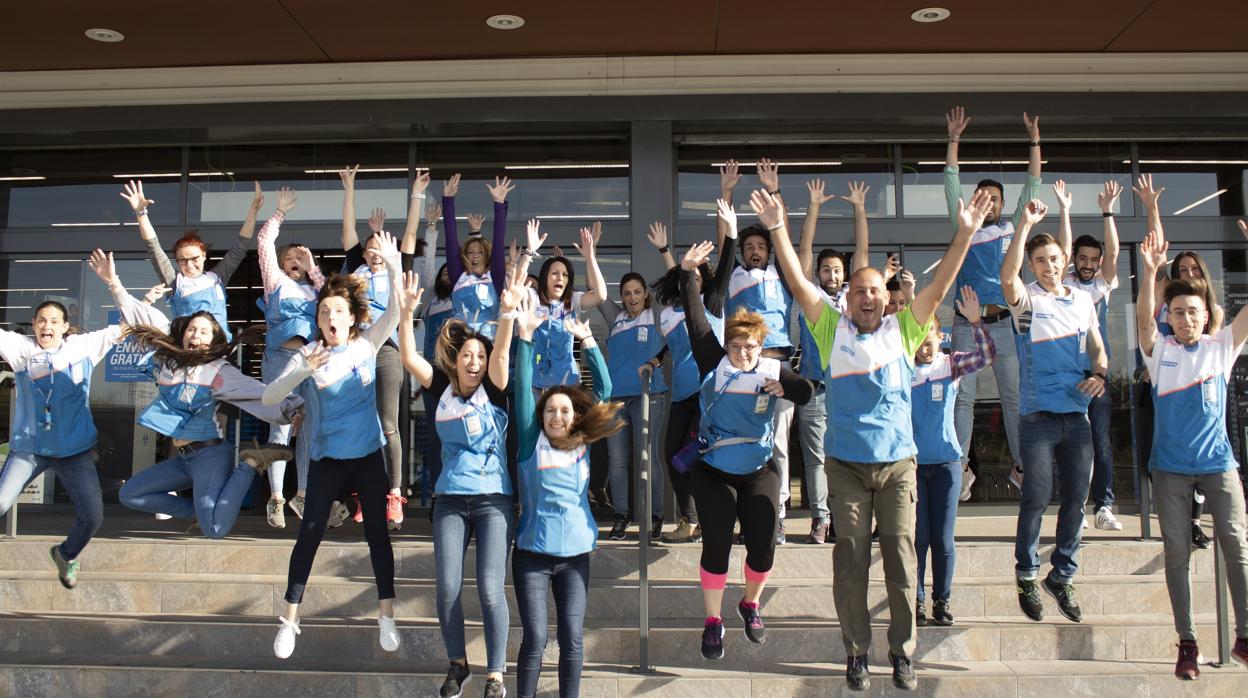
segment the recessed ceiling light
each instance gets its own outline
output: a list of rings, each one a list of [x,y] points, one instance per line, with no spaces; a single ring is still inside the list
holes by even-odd
[[[948,18],[951,14],[950,10],[940,7],[930,7],[917,10],[911,14],[911,19],[916,22],[923,23],[933,23],[942,21]]]
[[[114,30],[103,28],[93,28],[85,31],[85,35],[92,40],[108,43],[115,43],[123,41],[125,37],[121,33]]]
[[[520,28],[525,24],[525,20],[521,17],[515,15],[505,14],[490,16],[486,21],[487,26],[500,30],[512,30]]]

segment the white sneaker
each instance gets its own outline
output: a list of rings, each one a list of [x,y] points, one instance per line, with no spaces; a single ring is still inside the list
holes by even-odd
[[[1097,529],[1106,530],[1119,531],[1123,529],[1123,525],[1115,516],[1109,507],[1099,507],[1095,513],[1095,525]]]
[[[347,506],[340,502],[334,502],[331,508],[327,523],[327,528],[336,528],[342,526],[351,515],[351,513]]]
[[[160,521],[169,520],[173,518],[171,515],[164,513],[155,513],[155,519]],[[176,496],[176,492],[169,492],[168,494]]]
[[[1011,470],[1008,476],[1008,482],[1021,492],[1023,484],[1023,470],[1021,465],[1015,465]]]
[[[971,497],[971,489],[976,479],[974,472],[968,467],[963,466],[961,490],[959,497],[959,502],[967,502]]]
[[[274,641],[274,652],[276,657],[280,659],[285,659],[290,657],[295,649],[296,637],[301,631],[297,622],[292,622],[283,617],[278,617],[281,625]]]
[[[1086,516],[1081,519],[1081,529],[1085,530],[1089,528],[1089,527]]]
[[[400,647],[400,637],[395,622],[392,617],[378,616],[379,634],[379,643],[382,649],[387,652],[394,652]]]

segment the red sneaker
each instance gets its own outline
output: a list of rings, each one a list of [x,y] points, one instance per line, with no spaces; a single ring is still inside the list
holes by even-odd
[[[387,515],[387,526],[389,530],[399,530],[404,520],[403,505],[407,503],[407,499],[401,495],[393,494],[388,494],[386,511]]]
[[[1199,676],[1199,650],[1197,644],[1194,640],[1181,640],[1178,646],[1178,658],[1175,668],[1175,676],[1182,680],[1196,680]]]
[[[1238,637],[1233,647],[1231,653],[1232,659],[1247,667],[1248,667],[1248,637]]]

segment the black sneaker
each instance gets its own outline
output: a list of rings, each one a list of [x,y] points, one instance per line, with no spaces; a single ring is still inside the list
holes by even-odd
[[[613,525],[607,537],[611,540],[625,540],[626,530],[630,522],[628,517],[617,516],[613,520]]]
[[[935,599],[933,604],[932,617],[932,624],[938,626],[952,626],[954,623],[954,618],[949,610],[949,602],[945,599]]]
[[[744,630],[747,637],[751,642],[758,644],[764,643],[766,639],[765,632],[765,627],[756,603],[748,607],[743,599],[737,607],[738,612],[744,623]]]
[[[495,678],[491,678],[487,680],[484,692],[484,698],[505,698],[506,694],[506,690],[502,681]]]
[[[712,660],[722,659],[724,655],[723,643],[724,629],[721,619],[713,619],[706,622],[702,638],[701,647],[702,656],[707,659]]]
[[[658,517],[652,518],[652,524],[650,530],[650,539],[652,543],[658,543],[662,541],[662,533],[663,519]]]
[[[1029,580],[1017,579],[1017,588],[1020,608],[1029,619],[1039,622],[1043,620],[1043,605],[1039,596],[1035,580]]]
[[[1209,549],[1211,544],[1210,538],[1204,533],[1198,522],[1192,522],[1192,543],[1194,547],[1201,549]]]
[[[464,687],[470,680],[471,674],[468,666],[452,662],[449,667],[445,680],[440,689],[440,698],[458,698],[462,695]]]
[[[890,652],[888,656],[893,667],[893,671],[892,675],[893,683],[897,688],[904,690],[914,690],[917,686],[917,679],[910,658],[896,655]]]
[[[928,625],[928,620],[926,614],[924,601],[920,599],[916,601],[915,614],[916,626],[920,627],[924,627]]]
[[[855,691],[864,691],[869,689],[870,683],[870,677],[866,655],[847,657],[845,675],[849,689]]]
[[[1082,621],[1081,610],[1077,601],[1073,584],[1065,584],[1052,581],[1050,577],[1046,576],[1042,583],[1044,590],[1056,599],[1059,605],[1059,612],[1070,621],[1077,623]]]

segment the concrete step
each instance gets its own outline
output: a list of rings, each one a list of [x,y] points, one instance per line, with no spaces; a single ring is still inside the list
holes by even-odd
[[[272,659],[272,642],[277,629],[276,616],[266,617],[182,614],[59,613],[0,613],[0,649],[6,657],[12,654],[106,654],[121,657],[210,657],[237,669],[261,669]],[[1059,618],[1033,624],[1017,616],[961,620],[953,627],[920,627],[916,660],[928,662],[1041,661],[1076,660],[1141,661],[1173,660],[1176,639],[1169,615],[1088,617],[1083,624],[1071,624]],[[313,670],[339,661],[348,667],[376,661],[394,671],[408,671],[413,666],[440,666],[446,660],[437,619],[398,620],[403,645],[393,654],[382,653],[377,642],[377,626],[373,618],[326,618],[306,615],[295,655],[284,666]],[[747,641],[736,617],[726,619],[726,665],[786,662],[805,663],[843,660],[844,648],[839,626],[829,621],[768,620],[767,643],[756,645]],[[661,620],[651,624],[650,660],[659,666],[699,668],[709,665],[700,655],[701,623]],[[584,653],[588,663],[630,666],[638,662],[638,629],[607,621],[586,621]],[[481,623],[472,620],[467,624],[468,656],[479,663],[486,657]],[[1214,655],[1216,633],[1212,614],[1196,617],[1207,655]],[[872,657],[887,657],[886,623],[873,623]],[[510,625],[508,658],[515,659],[521,639],[521,627]],[[557,650],[552,629],[546,658],[557,661]]]
[[[108,655],[30,655],[8,656],[0,667],[0,693],[31,698],[60,698],[67,695],[132,697],[206,695],[233,696],[334,696],[338,698],[403,698],[434,693],[445,672],[410,666],[397,670],[371,666],[318,670],[286,669],[276,660],[260,668],[240,670],[209,658],[147,658],[134,662],[118,662]],[[1024,697],[1074,695],[1106,697],[1241,697],[1248,691],[1248,672],[1241,667],[1220,669],[1204,668],[1198,682],[1180,682],[1172,676],[1172,661],[1140,662],[1116,661],[1080,662],[917,662],[919,677],[917,696],[979,696]],[[896,695],[886,664],[872,665],[872,689],[865,693],[849,693],[843,678],[843,663],[735,664],[726,661],[705,667],[671,672],[660,667],[653,673],[638,675],[625,666],[586,665],[581,695],[593,698],[623,696],[712,696],[716,698],[860,696]],[[538,692],[542,696],[556,695],[555,667],[546,665]],[[483,686],[478,672],[467,689],[471,696]],[[515,695],[514,676],[509,670],[506,680],[509,695]]]
[[[175,539],[95,539],[81,555],[83,572],[151,572],[237,574],[285,573],[294,541],[227,539],[215,541],[195,537]],[[1080,552],[1080,573],[1084,578],[1097,575],[1159,574],[1165,568],[1160,541],[1121,540],[1086,542]],[[771,579],[830,577],[834,545],[791,544],[778,547]],[[959,542],[955,577],[1011,574],[1014,567],[1013,543],[1005,542]],[[325,541],[318,551],[312,574],[321,576],[372,577],[366,544],[361,541]],[[63,539],[51,536],[24,536],[0,541],[0,570],[20,571],[50,569],[48,548]],[[648,551],[650,577],[674,579],[697,579],[701,549],[699,544],[660,545]],[[639,556],[636,544],[603,542],[591,559],[591,576],[596,579],[637,579]],[[428,539],[394,541],[396,575],[409,578],[432,578],[434,574],[433,545]],[[1211,551],[1194,550],[1193,570],[1199,574],[1212,574],[1213,565]],[[740,582],[745,549],[734,545],[729,567],[730,580]],[[882,564],[877,547],[872,554],[871,577],[882,578]],[[468,576],[475,576],[475,548],[471,548],[464,561]],[[1040,549],[1040,557],[1046,564],[1052,547],[1047,541]]]
[[[284,610],[285,575],[176,573],[82,572],[76,590],[64,590],[52,569],[23,572],[0,571],[0,611],[104,611],[146,613],[188,613],[272,616]],[[1086,615],[1166,614],[1171,610],[1163,574],[1143,575],[1104,575],[1082,578],[1076,583],[1080,604]],[[837,619],[831,579],[823,578],[772,578],[763,594],[763,612],[768,619]],[[369,616],[376,611],[375,587],[371,575],[346,577],[313,576],[304,594],[303,613],[318,616]],[[956,578],[951,606],[956,619],[1019,615],[1015,580],[1008,576]],[[587,617],[635,624],[640,610],[640,596],[636,581],[598,578],[591,583]],[[650,579],[650,618],[700,620],[704,617],[699,584],[695,580]],[[403,618],[436,618],[436,587],[433,579],[396,578],[397,614]],[[1192,575],[1193,600],[1197,609],[1214,608],[1213,575]],[[885,580],[877,575],[868,587],[868,606],[875,617],[888,617]],[[462,601],[468,617],[482,616],[475,580],[468,579],[463,586]],[[732,584],[725,595],[725,613],[730,614],[742,587]],[[514,590],[509,581],[506,590],[513,619],[518,618]]]

